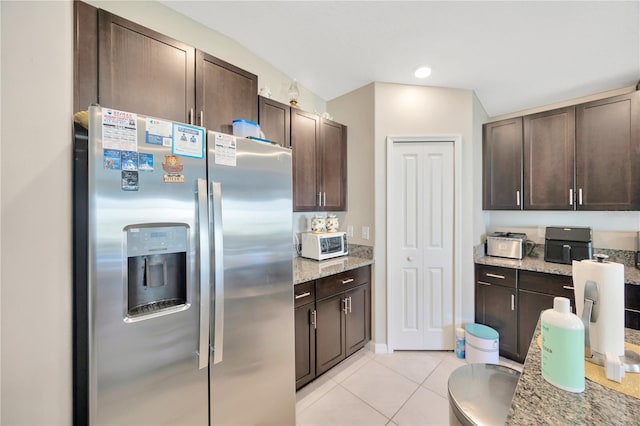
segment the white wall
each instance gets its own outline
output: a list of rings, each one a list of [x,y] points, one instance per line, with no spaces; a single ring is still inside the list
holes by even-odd
[[[348,178],[347,182],[348,210],[341,225],[341,230],[346,230],[349,225],[353,226],[354,233],[349,242],[373,247],[375,241],[374,212],[375,191],[373,186],[374,174],[374,85],[370,84],[328,102],[327,108],[336,121],[347,125],[348,129],[347,160]],[[369,227],[369,239],[362,239],[362,227]]]
[[[49,2],[4,2],[0,3],[2,67],[0,80],[2,89],[1,108],[0,182],[1,272],[1,321],[2,425],[65,425],[71,423],[71,191],[72,152],[71,147],[72,109],[72,3],[67,1]]]
[[[461,166],[462,182],[461,266],[462,272],[461,282],[462,306],[461,316],[464,322],[473,320],[473,246],[475,241],[479,241],[479,235],[473,235],[482,229],[475,218],[474,205],[477,210],[477,199],[474,203],[474,193],[481,190],[481,181],[477,181],[477,159],[474,160],[475,146],[482,143],[476,128],[474,132],[474,107],[478,116],[475,121],[476,125],[483,115],[483,111],[479,103],[474,103],[473,91],[465,90],[418,86],[411,86],[383,83],[375,83],[375,223],[376,234],[374,250],[376,263],[374,296],[376,316],[374,342],[379,345],[386,344],[387,340],[386,317],[387,290],[386,275],[386,220],[386,137],[391,136],[407,136],[460,135],[462,140],[462,151]]]

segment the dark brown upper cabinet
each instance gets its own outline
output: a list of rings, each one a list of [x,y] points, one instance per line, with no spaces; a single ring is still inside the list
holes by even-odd
[[[483,210],[522,210],[522,166],[523,132],[522,117],[483,124]]]
[[[347,130],[345,126],[335,122],[321,118],[316,114],[306,112],[293,108],[291,112],[291,142],[293,153],[293,189],[294,211],[342,211],[346,210],[347,148],[346,144]]]
[[[240,119],[258,122],[258,113],[257,76],[199,50],[196,54],[196,109],[198,118],[195,123],[210,130],[232,134],[232,122],[236,119]]]
[[[322,193],[322,205],[320,209],[326,211],[346,211],[347,196],[346,192],[347,184],[347,128],[343,125],[327,119],[320,118],[320,143],[318,147],[320,151],[319,157],[321,162],[321,169],[322,173],[320,181],[321,185],[319,189]]]
[[[195,53],[194,48],[103,10],[98,10],[98,43],[99,47],[98,64],[98,101],[102,106],[182,122],[189,122],[194,107],[195,87],[194,73]]]
[[[574,210],[574,177],[575,169],[574,165],[575,151],[575,106],[524,116],[523,122],[524,130],[524,210]]]
[[[576,106],[576,166],[577,210],[640,210],[640,92],[636,91],[631,93],[582,104]]]
[[[276,101],[272,99],[259,96],[259,122],[261,129],[264,133],[266,139],[279,145],[286,147],[291,147],[290,136],[291,110],[290,106]]]

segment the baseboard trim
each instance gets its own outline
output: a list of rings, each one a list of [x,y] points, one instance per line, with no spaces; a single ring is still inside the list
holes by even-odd
[[[388,353],[388,348],[387,344],[381,343],[376,343],[374,344],[373,345],[373,349],[374,353],[379,354]]]

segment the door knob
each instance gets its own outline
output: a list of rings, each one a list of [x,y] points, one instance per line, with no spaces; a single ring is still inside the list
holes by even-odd
[[[407,262],[408,260],[409,262],[413,261],[413,257],[411,256],[407,256],[406,260],[407,258]]]

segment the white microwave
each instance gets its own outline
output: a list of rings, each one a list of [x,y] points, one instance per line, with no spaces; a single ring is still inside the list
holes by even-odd
[[[304,257],[319,260],[324,260],[348,254],[348,245],[346,232],[316,233],[301,233],[301,255]]]

